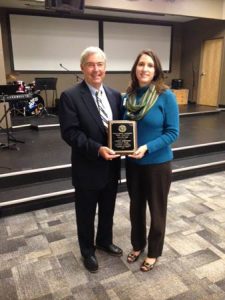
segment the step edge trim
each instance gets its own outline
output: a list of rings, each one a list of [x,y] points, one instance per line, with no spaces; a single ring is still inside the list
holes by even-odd
[[[56,192],[44,194],[28,197],[18,199],[14,200],[11,200],[0,203],[0,207],[9,206],[9,205],[18,204],[26,202],[33,201],[41,199],[46,198],[63,195],[75,192],[75,191],[74,187],[73,189],[64,190]],[[210,166],[214,166],[218,165],[225,164],[225,159],[224,161],[209,163],[195,166],[177,169],[178,170],[172,170],[172,174],[177,173],[185,171],[192,170],[200,168],[202,169]],[[126,183],[126,179],[122,179],[121,178],[120,183]]]
[[[48,171],[60,169],[66,168],[70,168],[71,166],[71,164],[63,164],[65,165],[60,165],[48,167],[33,169],[26,170],[20,171],[12,172],[1,174],[0,175],[0,179],[3,178],[7,177],[23,175],[27,174],[36,173],[44,171]]]
[[[57,196],[73,193],[74,193],[75,189],[73,187],[72,189],[64,190],[56,192],[44,194],[22,198],[14,200],[11,200],[0,203],[0,207],[9,206],[11,205],[23,203],[37,200],[41,199],[46,198]]]

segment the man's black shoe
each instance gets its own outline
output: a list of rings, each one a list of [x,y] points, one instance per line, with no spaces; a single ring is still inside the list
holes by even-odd
[[[117,256],[118,257],[122,256],[123,252],[122,249],[117,246],[113,244],[109,244],[111,245],[105,246],[96,245],[96,248],[100,250],[104,251],[113,256]]]
[[[98,271],[98,263],[97,258],[93,255],[86,257],[83,258],[83,262],[85,267],[89,272],[94,273]]]

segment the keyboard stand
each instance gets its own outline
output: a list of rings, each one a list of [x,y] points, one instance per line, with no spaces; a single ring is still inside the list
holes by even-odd
[[[13,102],[12,107],[10,110],[13,116],[18,115],[26,116],[26,112],[25,107],[21,108],[23,109],[21,110],[15,107],[15,105]]]
[[[10,132],[9,130],[9,126],[8,115],[7,115],[10,110],[10,108],[7,108],[5,102],[3,102],[4,104],[4,111],[3,115],[0,120],[0,124],[5,119],[6,128],[3,128],[1,125],[0,128],[6,132],[7,138],[7,142],[6,144],[0,143],[0,148],[2,149],[17,150],[18,152],[19,148],[16,145],[15,143],[25,143],[25,142],[21,140],[17,140]],[[14,142],[13,144],[9,142]]]

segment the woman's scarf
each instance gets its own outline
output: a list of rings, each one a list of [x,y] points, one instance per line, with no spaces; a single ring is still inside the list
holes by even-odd
[[[158,97],[158,93],[156,91],[155,85],[151,84],[144,94],[142,96],[138,102],[136,98],[136,93],[134,93],[130,95],[128,95],[127,100],[125,106],[127,110],[126,115],[129,119],[137,121],[144,117],[146,114],[151,108],[155,103]]]

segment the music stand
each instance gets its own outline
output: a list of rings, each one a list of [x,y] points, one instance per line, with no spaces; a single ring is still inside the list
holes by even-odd
[[[45,92],[46,106],[47,108],[48,106],[48,99],[47,90],[52,90],[53,92],[53,97],[52,101],[54,105],[54,97],[57,97],[57,92],[56,88],[57,78],[52,77],[48,77],[46,78],[35,78],[35,86],[36,90],[44,91]],[[42,110],[49,115],[48,110],[45,108]]]

